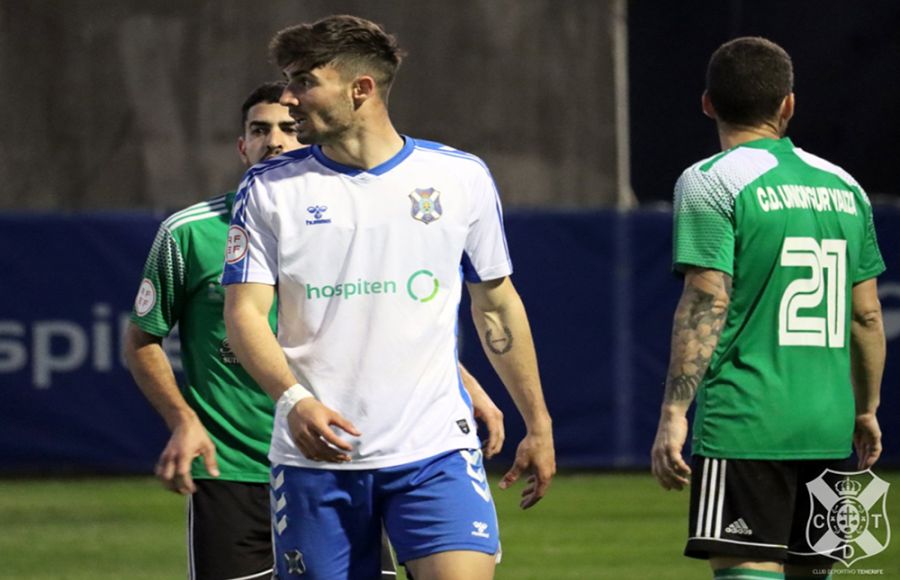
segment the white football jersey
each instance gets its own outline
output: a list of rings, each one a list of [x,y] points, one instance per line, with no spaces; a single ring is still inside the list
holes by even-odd
[[[443,145],[405,137],[404,147],[395,157],[368,172],[330,161],[317,146],[297,150],[250,168],[239,190],[229,233],[223,284],[258,283],[276,285],[278,298],[278,340],[297,379],[326,405],[352,422],[362,434],[357,438],[336,429],[353,447],[351,463],[327,464],[306,460],[291,439],[284,416],[276,415],[270,455],[272,463],[332,469],[369,469],[405,464],[449,450],[479,447],[469,398],[462,385],[457,366],[456,334],[463,279],[477,281],[501,278],[512,273],[503,227],[501,208],[495,184],[485,164],[474,156]]]

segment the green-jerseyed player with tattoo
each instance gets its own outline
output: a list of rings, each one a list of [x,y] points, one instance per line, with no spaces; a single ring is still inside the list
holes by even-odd
[[[885,269],[875,238],[871,204],[860,185],[844,170],[795,146],[784,134],[794,111],[793,70],[790,58],[778,45],[761,38],[738,38],[719,47],[709,62],[702,110],[716,122],[723,151],[686,169],[675,187],[674,267],[684,276],[684,289],[674,316],[671,357],[660,421],[652,453],[653,472],[665,489],[679,489],[691,482],[691,509],[686,556],[709,559],[715,578],[807,578],[828,569],[833,560],[816,553],[807,543],[805,529],[810,510],[806,482],[846,462],[855,443],[860,470],[872,466],[881,453],[881,437],[876,415],[885,356],[884,334],[875,278]],[[691,467],[681,458],[688,428],[686,413],[696,394]]]
[[[156,473],[168,489],[188,495],[188,535],[189,577],[193,579],[270,578],[273,570],[268,480],[269,468],[268,453],[273,422],[274,404],[240,365],[228,345],[223,317],[224,291],[220,283],[227,233],[234,197],[233,192],[191,206],[168,217],[160,227],[148,257],[127,334],[125,353],[130,370],[142,391],[173,432],[156,466]],[[252,92],[242,106],[242,134],[237,149],[246,167],[301,147],[297,139],[297,127],[287,108],[279,103],[285,83],[265,83]],[[472,397],[476,415],[484,421],[489,431],[483,452],[489,457],[498,452],[504,440],[502,414],[471,375],[460,367],[463,384]],[[186,382],[180,389],[160,343],[178,323]],[[386,543],[382,555],[383,578],[396,578],[395,565]],[[269,315],[270,326],[275,329],[275,307]]]

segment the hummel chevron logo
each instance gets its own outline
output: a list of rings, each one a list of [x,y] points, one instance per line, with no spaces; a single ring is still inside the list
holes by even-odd
[[[725,528],[725,532],[732,534],[739,535],[743,535],[748,536],[753,534],[752,530],[746,523],[742,518],[738,519],[730,524]]]
[[[467,463],[467,473],[472,480],[471,484],[473,488],[485,502],[491,502],[491,497],[489,487],[484,469],[480,466],[481,458],[481,451],[469,452],[465,450],[460,450],[460,453]]]
[[[284,483],[284,471],[279,471],[274,477],[270,475],[270,481],[271,487],[275,490],[280,489]]]

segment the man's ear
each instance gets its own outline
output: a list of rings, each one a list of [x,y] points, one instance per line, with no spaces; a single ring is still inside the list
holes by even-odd
[[[793,92],[784,98],[782,102],[779,114],[780,119],[786,122],[790,120],[793,116],[795,108],[795,96]]]
[[[240,136],[237,141],[237,148],[241,159],[245,165],[250,165],[249,160],[246,154],[246,145],[244,137]]]
[[[701,98],[701,104],[703,113],[708,117],[712,119],[717,119],[717,115],[714,107],[708,94],[705,90]]]
[[[374,78],[368,75],[364,75],[355,79],[352,84],[351,93],[354,102],[357,108],[364,102],[377,94],[377,86]]]

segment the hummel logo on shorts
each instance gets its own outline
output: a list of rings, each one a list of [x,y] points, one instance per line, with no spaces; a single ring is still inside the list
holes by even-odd
[[[730,524],[725,528],[725,532],[737,535],[744,535],[748,536],[753,534],[752,530],[746,523],[742,517]]]
[[[475,529],[476,530],[471,532],[471,535],[485,538],[489,538],[490,536],[486,531],[488,524],[484,522],[476,521],[472,522],[472,524]]]

